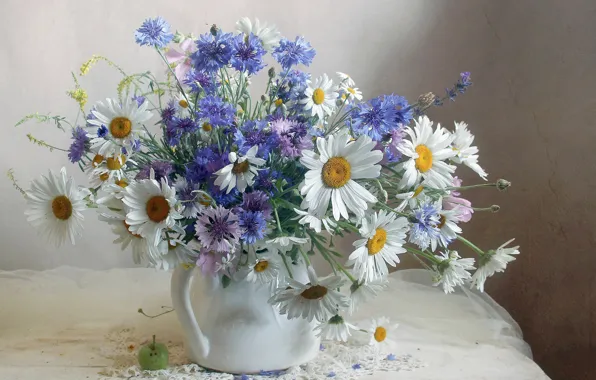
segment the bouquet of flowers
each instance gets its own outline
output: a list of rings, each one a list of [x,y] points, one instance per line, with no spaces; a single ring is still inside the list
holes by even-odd
[[[465,122],[458,122],[448,130],[424,115],[427,109],[463,94],[472,83],[469,73],[464,72],[443,98],[428,92],[413,102],[393,93],[366,100],[350,76],[339,71],[334,79],[325,74],[315,79],[303,69],[313,61],[316,51],[303,37],[281,38],[275,27],[247,19],[239,20],[236,32],[226,33],[216,26],[198,37],[171,32],[170,25],[161,18],[147,19],[135,33],[136,43],[152,48],[165,64],[165,76],[147,72],[130,74],[103,56],[94,56],[83,64],[68,95],[76,101],[85,120],[70,122],[62,116],[33,114],[22,119],[55,123],[58,128],[73,134],[70,148],[62,149],[28,135],[38,145],[67,152],[69,160],[89,175],[89,187],[78,187],[64,169],[33,181],[29,190],[20,189],[11,170],[9,176],[25,197],[29,207],[25,214],[29,222],[57,244],[81,236],[84,210],[96,208],[100,219],[110,225],[123,249],[131,246],[135,262],[166,270],[179,265],[199,267],[204,275],[219,278],[224,287],[232,281],[252,281],[271,287],[270,303],[290,318],[317,319],[326,338],[346,339],[350,328],[343,318],[384,288],[390,268],[400,263],[400,254],[413,254],[430,271],[433,281],[447,293],[466,283],[482,291],[486,278],[504,270],[520,251],[506,243],[497,249],[483,250],[463,237],[460,225],[469,221],[475,211],[498,211],[498,206],[475,208],[460,193],[479,186],[504,190],[511,184],[503,179],[465,187],[454,174],[457,166],[467,166],[486,181],[487,174],[478,163],[478,150]],[[123,74],[114,97],[98,102],[86,111],[87,95],[78,82],[97,62],[105,62]],[[319,279],[310,265],[310,256],[319,254],[328,262],[334,275]],[[335,236],[357,236],[348,255],[334,249]],[[479,258],[463,258],[449,246],[457,239]],[[294,281],[292,271],[297,265],[308,266],[309,283]],[[251,88],[251,80],[260,73],[267,79],[264,91]],[[385,330],[374,329],[374,338],[382,342]],[[347,295],[338,290],[349,284]]]

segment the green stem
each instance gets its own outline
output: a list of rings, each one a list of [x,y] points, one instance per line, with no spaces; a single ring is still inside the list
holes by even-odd
[[[282,230],[280,219],[278,213],[276,205],[274,208],[274,212],[277,224],[278,232],[279,230],[280,234],[283,234],[283,228]]]
[[[423,257],[435,264],[437,264],[441,262],[441,260],[440,260],[433,255],[414,248],[408,246],[404,246],[405,249],[412,253]]]
[[[390,211],[396,214],[404,217],[408,217],[409,215],[405,213],[399,212],[384,204],[385,203],[377,202],[376,205],[388,211]]]
[[[481,256],[482,256],[486,253],[485,252],[481,250],[481,249],[471,242],[465,238],[459,235],[458,234],[457,239],[462,242],[473,250]]]
[[[479,184],[466,186],[456,187],[447,187],[446,190],[465,190],[477,188],[486,187],[495,187],[498,185],[495,183],[482,183],[484,184]]]
[[[401,175],[400,173],[386,165],[382,165],[383,168],[390,171],[391,172],[396,175]]]
[[[293,279],[292,271],[291,270],[287,262],[287,258],[286,258],[285,254],[280,254],[280,255],[282,258],[282,260],[290,278]]]
[[[298,247],[299,251],[303,257],[305,261],[305,262],[308,266],[312,266],[311,265],[310,259],[309,259],[307,254],[305,253],[301,247]]]

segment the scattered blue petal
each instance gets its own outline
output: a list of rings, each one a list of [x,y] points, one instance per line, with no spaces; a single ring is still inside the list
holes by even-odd
[[[390,354],[385,358],[389,361],[393,361],[397,360],[397,359],[396,355],[392,354]]]
[[[104,124],[97,129],[97,135],[99,138],[103,138],[108,134],[108,130],[106,126]]]
[[[353,365],[352,364],[352,368],[355,370],[360,369],[362,368],[361,364],[357,363]]]
[[[336,373],[332,371],[328,373],[327,376],[327,377],[331,378],[336,376]]]

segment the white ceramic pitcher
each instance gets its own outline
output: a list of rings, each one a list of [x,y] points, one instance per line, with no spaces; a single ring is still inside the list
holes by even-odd
[[[284,369],[305,363],[313,359],[319,351],[320,340],[313,331],[314,324],[302,319],[289,320],[268,303],[271,293],[268,287],[243,280],[232,283],[224,289],[219,279],[204,275],[197,269],[189,269],[179,266],[173,272],[171,291],[172,301],[185,336],[185,346],[187,354],[192,361],[206,368],[230,373],[245,374]],[[307,272],[303,266],[298,267],[294,266],[293,275],[297,281],[308,282]]]

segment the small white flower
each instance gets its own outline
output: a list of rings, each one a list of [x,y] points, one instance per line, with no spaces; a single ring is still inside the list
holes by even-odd
[[[362,93],[359,89],[355,87],[355,83],[351,77],[346,74],[340,72],[336,72],[340,78],[340,82],[338,87],[341,97],[341,101],[345,101],[348,104],[352,103],[355,100],[361,101],[363,97]]]
[[[354,271],[360,280],[371,281],[381,278],[385,278],[388,274],[387,264],[395,267],[399,261],[398,254],[406,252],[404,246],[407,232],[409,228],[409,224],[407,219],[403,217],[396,218],[396,214],[382,210],[377,213],[373,213],[362,221],[362,225],[359,231],[363,238],[353,243],[355,249],[349,257],[348,265],[354,265]]]
[[[272,259],[275,256],[262,255],[258,255],[256,260],[251,264],[249,265],[248,272],[246,279],[250,282],[264,284],[277,284],[277,281],[280,274],[280,266],[277,260]]]
[[[474,136],[467,130],[467,124],[463,122],[459,123],[455,121],[455,131],[453,134],[454,138],[452,144],[452,149],[456,152],[455,156],[450,159],[457,164],[464,164],[476,172],[479,176],[485,180],[488,174],[478,165],[478,148],[475,146],[471,146],[474,140]]]
[[[308,238],[302,238],[291,236],[280,236],[273,239],[267,241],[267,246],[263,248],[266,248],[272,255],[279,254],[284,254],[291,250],[294,245],[302,245],[308,242]]]
[[[84,218],[82,212],[87,209],[85,198],[90,195],[89,190],[77,187],[72,177],[67,177],[66,169],[62,168],[57,175],[50,171],[48,175],[32,181],[30,190],[26,191],[25,196],[29,207],[25,212],[28,222],[58,247],[67,239],[74,245],[75,238],[82,235],[82,222]]]
[[[508,248],[504,248],[515,239],[511,239],[502,245],[495,251],[490,251],[486,253],[478,259],[478,268],[472,277],[472,286],[475,286],[479,291],[484,292],[484,284],[487,278],[498,272],[504,272],[508,264],[516,259],[513,255],[517,255],[520,253],[519,246]]]
[[[252,186],[259,167],[265,164],[265,160],[256,157],[258,150],[258,146],[256,145],[249,149],[244,157],[240,157],[234,152],[229,152],[229,158],[230,164],[221,169],[215,173],[217,176],[215,183],[222,190],[227,187],[226,193],[228,193],[235,187],[242,193],[246,190],[247,186]]]
[[[402,212],[406,207],[413,209],[417,207],[420,201],[425,198],[424,190],[424,186],[418,186],[412,191],[401,193],[396,194],[396,198],[402,200],[396,209],[396,211]]]
[[[355,83],[353,79],[348,74],[341,72],[336,72],[336,73],[340,79],[340,85],[344,84],[347,86],[354,87],[355,85]]]
[[[441,263],[433,266],[433,286],[442,286],[445,293],[449,293],[453,292],[455,287],[460,286],[469,281],[472,276],[469,271],[474,269],[474,258],[461,258],[457,251],[452,251],[448,252],[442,252],[437,256],[443,259]]]
[[[325,73],[323,76],[318,78],[312,86],[307,87],[304,94],[307,97],[300,101],[304,106],[304,110],[311,110],[312,116],[317,115],[319,120],[323,120],[326,115],[331,115],[335,109],[336,106],[335,101],[339,95],[333,90],[333,82]]]
[[[309,322],[315,319],[321,322],[325,322],[340,310],[349,307],[349,302],[348,298],[335,289],[342,287],[343,279],[338,276],[330,276],[324,279],[318,279],[312,267],[308,267],[309,284],[303,284],[291,278],[286,278],[288,287],[279,288],[270,299],[269,303],[273,305],[278,305],[280,314],[287,314],[287,319],[302,318],[307,319]]]
[[[149,245],[148,241],[139,235],[130,231],[129,226],[126,222],[126,207],[120,199],[110,198],[105,197],[108,202],[104,201],[99,209],[99,220],[106,222],[112,227],[112,232],[118,236],[113,242],[115,244],[120,244],[122,252],[130,246],[132,248],[133,260],[135,264],[140,264],[147,260],[147,254],[149,250]]]
[[[183,264],[190,264],[196,262],[198,254],[192,250],[189,246],[180,240],[182,236],[175,238],[170,238],[170,241],[163,240],[157,245],[158,249],[153,251],[149,259],[150,266],[167,271]],[[159,254],[154,254],[156,250]]]
[[[308,224],[311,229],[318,233],[322,232],[322,227],[324,227],[326,231],[332,234],[337,224],[327,217],[319,218],[305,211],[300,210],[295,208],[294,210],[299,216],[293,219],[295,220],[299,220],[299,224],[303,225]]]
[[[462,233],[462,229],[457,224],[459,221],[459,212],[457,209],[449,210],[442,210],[442,200],[437,201],[437,207],[440,209],[439,214],[439,221],[436,227],[439,229],[439,235],[437,239],[431,239],[431,249],[434,253],[438,244],[446,248],[451,242],[457,238],[457,235]]]
[[[193,108],[194,110],[194,105],[190,98],[184,96],[183,92],[179,92],[176,96],[174,100],[178,110],[178,116],[181,118],[186,118],[191,116],[192,110]]]
[[[162,178],[160,183],[153,179],[147,179],[136,182],[126,188],[126,193],[123,198],[123,201],[130,209],[126,217],[126,222],[129,226],[131,232],[141,235],[155,246],[160,242],[163,229],[173,228],[177,219],[181,219],[180,209],[174,188],[169,186],[166,179]]]
[[[353,314],[361,304],[363,304],[371,300],[377,296],[380,292],[387,288],[388,282],[386,278],[381,278],[368,282],[364,282],[364,281],[352,284],[350,288],[351,293],[350,298],[351,302],[350,307],[350,314]]]
[[[455,166],[446,163],[444,160],[452,158],[457,153],[450,147],[453,137],[447,130],[438,125],[434,133],[432,128],[433,122],[429,120],[427,116],[422,116],[416,121],[416,125],[413,128],[409,127],[405,130],[411,140],[405,139],[398,148],[404,156],[404,161],[397,166],[398,170],[405,170],[404,174],[399,183],[399,188],[411,188],[417,186],[422,182],[431,187],[442,189],[452,185],[453,179],[452,174],[455,170]]]
[[[274,25],[269,25],[266,23],[260,23],[258,19],[255,19],[253,23],[248,17],[242,17],[236,24],[236,30],[247,35],[251,33],[258,37],[261,41],[264,49],[269,52],[279,43],[280,39],[280,34]]]
[[[377,347],[385,345],[392,340],[387,338],[398,326],[398,324],[392,324],[388,317],[381,317],[378,319],[372,319],[369,325],[369,327],[365,330],[369,333],[370,337],[369,345],[373,345]]]
[[[353,325],[346,322],[342,316],[336,314],[328,320],[320,324],[314,329],[317,334],[321,339],[326,340],[339,341],[343,342],[347,342],[351,334],[350,330],[357,330],[356,326]]]
[[[119,154],[121,155],[108,157],[100,163],[92,166],[89,173],[89,179],[90,185],[94,188],[100,187],[103,189],[109,185],[115,184],[125,187],[129,181],[126,176],[125,171],[127,164],[131,163],[135,164],[136,163],[123,154]]]
[[[216,263],[216,272],[231,275],[232,271],[235,267],[236,265],[236,258],[235,254],[228,252],[226,255],[221,258],[221,262]]]

